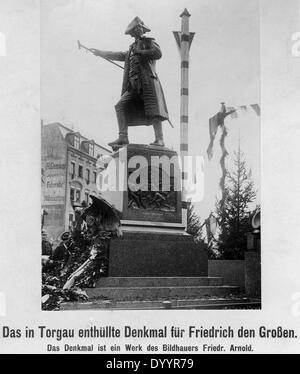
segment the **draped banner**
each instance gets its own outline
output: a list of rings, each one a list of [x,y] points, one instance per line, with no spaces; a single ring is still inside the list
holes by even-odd
[[[227,109],[230,113],[231,111],[230,116],[232,118],[238,118],[238,115],[236,111],[237,109],[233,107],[227,107]]]
[[[261,110],[259,104],[243,105],[236,107],[228,107],[226,108],[224,103],[222,103],[221,111],[209,119],[209,124],[210,142],[207,151],[209,161],[213,156],[213,146],[215,137],[219,126],[221,127],[224,126],[224,121],[227,116],[229,116],[233,119],[239,118],[238,110],[247,111],[249,107],[255,112],[257,116],[260,116]],[[224,147],[224,137],[221,141]],[[227,134],[223,134],[225,138]]]
[[[234,115],[235,111],[236,113],[236,108],[226,108],[228,109],[227,111],[224,103],[222,103],[221,110],[215,115],[209,119],[209,124],[210,142],[207,151],[208,157],[210,161],[213,155],[213,145],[214,141],[217,131],[218,127],[224,127],[224,122],[225,118],[229,115]]]
[[[218,127],[221,127],[222,133],[220,140],[220,146],[222,151],[222,155],[220,160],[220,164],[222,172],[219,185],[222,192],[222,197],[220,202],[222,210],[224,208],[225,198],[225,181],[227,172],[226,167],[225,161],[228,154],[227,150],[225,146],[225,140],[228,134],[227,128],[224,123],[225,118],[230,115],[231,118],[238,118],[237,110],[240,109],[247,112],[249,106],[245,105],[242,105],[238,107],[227,107],[226,109],[225,103],[222,103],[220,112],[215,115],[209,119],[209,124],[210,142],[207,151],[208,159],[211,160],[213,156],[213,146],[215,137],[217,133]],[[257,104],[251,104],[250,106],[257,116],[260,116],[260,106]]]
[[[244,112],[248,111],[248,109],[254,110],[253,111],[257,114],[255,115],[260,116],[261,114],[261,110],[260,105],[256,103],[256,104],[245,105],[241,105],[236,107],[227,107],[228,112],[229,111],[233,110],[234,112],[230,114],[230,117],[234,119],[239,117],[239,113],[236,111],[241,110]]]
[[[251,104],[251,106],[256,113],[258,115],[256,116],[260,116],[260,106],[257,104]]]

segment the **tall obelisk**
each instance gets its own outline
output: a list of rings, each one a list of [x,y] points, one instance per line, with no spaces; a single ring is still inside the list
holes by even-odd
[[[189,150],[188,147],[188,124],[189,116],[188,118],[189,90],[189,51],[195,32],[189,32],[189,18],[191,15],[186,8],[185,8],[181,15],[181,32],[173,32],[181,57],[181,88],[180,93],[181,97],[180,112],[180,153],[182,165],[182,198],[183,220],[183,224],[187,225],[186,219],[187,215],[187,197],[186,184],[188,179],[187,166],[187,162],[184,162]]]

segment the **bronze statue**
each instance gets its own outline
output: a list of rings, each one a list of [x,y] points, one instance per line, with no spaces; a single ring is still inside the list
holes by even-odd
[[[118,139],[108,144],[114,149],[129,143],[128,138],[128,126],[153,125],[155,134],[155,140],[151,145],[164,146],[162,127],[162,121],[167,120],[169,121],[167,108],[162,88],[155,69],[156,61],[161,58],[162,54],[159,45],[155,42],[153,38],[142,36],[150,30],[139,17],[135,17],[133,21],[127,27],[125,34],[132,36],[136,40],[130,46],[128,52],[113,52],[90,49],[96,56],[104,57],[105,59],[125,62],[121,98],[115,106],[119,129],[119,135]]]

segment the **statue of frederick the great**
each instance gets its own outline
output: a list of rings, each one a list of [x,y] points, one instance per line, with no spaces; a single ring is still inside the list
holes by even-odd
[[[122,92],[120,100],[115,106],[119,129],[119,135],[118,139],[108,144],[113,148],[128,144],[128,126],[153,125],[155,136],[155,140],[151,145],[164,146],[162,127],[162,121],[169,120],[167,108],[162,88],[155,69],[156,61],[161,58],[162,54],[159,45],[155,42],[153,38],[142,36],[150,30],[139,17],[135,17],[126,29],[125,34],[132,36],[135,40],[130,46],[128,52],[114,52],[91,49],[94,55],[103,57],[112,60],[125,62],[124,69]]]

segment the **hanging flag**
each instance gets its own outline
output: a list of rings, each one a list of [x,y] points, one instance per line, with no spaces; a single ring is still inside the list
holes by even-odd
[[[225,138],[227,137],[228,133],[227,129],[224,125],[223,128],[222,134],[220,140],[220,144],[222,152],[222,155],[220,160],[220,164],[222,172],[222,173],[219,184],[220,188],[222,192],[221,205],[221,207],[223,207],[225,202],[225,181],[227,173],[225,162],[226,157],[228,156],[228,152],[225,146]]]
[[[217,131],[219,125],[221,125],[220,120],[220,113],[218,113],[209,119],[209,124],[210,142],[207,151],[208,156],[209,160],[212,158],[213,154],[213,145],[214,141]]]
[[[260,106],[257,104],[251,104],[250,106],[252,107],[255,112],[256,112],[257,116],[260,116]]]
[[[224,119],[229,115],[230,115],[236,111],[234,108],[226,112],[226,108],[224,103],[222,101],[221,109],[218,113],[209,119],[209,124],[210,142],[207,151],[208,157],[210,161],[213,155],[213,145],[215,137],[217,132],[218,126],[224,126]]]
[[[222,197],[220,203],[222,209],[224,208],[225,202],[225,181],[227,173],[225,160],[228,155],[228,152],[225,145],[225,140],[228,134],[227,128],[224,124],[224,119],[225,121],[226,116],[230,115],[236,112],[236,108],[227,108],[230,110],[226,111],[225,103],[222,103],[221,110],[220,112],[209,120],[210,134],[210,143],[207,152],[209,160],[212,158],[213,152],[213,144],[217,131],[219,125],[222,129],[222,134],[220,139],[220,143],[222,154],[220,161],[221,171],[222,169],[222,175],[220,179],[219,185],[222,192]]]
[[[236,109],[233,107],[227,107],[228,113],[229,115],[230,113],[230,117],[234,119],[234,118],[238,118],[237,109]]]

